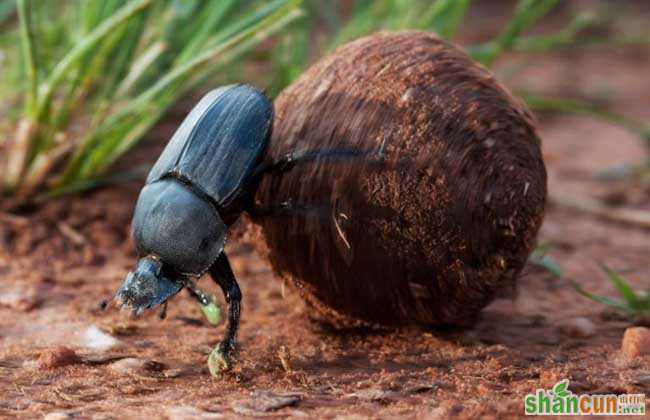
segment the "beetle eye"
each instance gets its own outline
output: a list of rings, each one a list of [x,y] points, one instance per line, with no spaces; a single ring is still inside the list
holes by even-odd
[[[147,256],[140,259],[137,270],[135,271],[142,273],[149,273],[157,277],[159,276],[162,270],[162,262],[157,258],[151,256]]]

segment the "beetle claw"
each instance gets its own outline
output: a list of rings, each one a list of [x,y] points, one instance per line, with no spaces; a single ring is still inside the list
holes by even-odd
[[[208,368],[212,376],[216,378],[220,378],[222,373],[223,372],[230,369],[231,364],[230,359],[228,352],[224,352],[222,349],[222,344],[218,344],[211,353],[208,358]]]

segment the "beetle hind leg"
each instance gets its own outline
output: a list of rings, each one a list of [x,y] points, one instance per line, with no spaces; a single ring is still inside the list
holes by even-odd
[[[317,205],[296,203],[291,200],[267,207],[256,205],[251,206],[247,211],[254,218],[278,216],[293,216],[314,217],[326,221],[332,214],[332,205]]]
[[[218,283],[224,293],[225,299],[228,304],[228,321],[225,336],[221,343],[213,350],[208,360],[208,366],[213,376],[219,376],[220,372],[230,367],[232,356],[236,348],[236,338],[240,320],[241,304],[242,295],[226,255],[222,252],[217,260],[210,269],[210,274],[214,280]]]
[[[274,172],[281,173],[291,170],[296,164],[323,160],[327,160],[331,161],[340,160],[344,161],[353,159],[366,158],[370,162],[383,162],[384,156],[383,146],[377,151],[370,151],[351,148],[302,150],[287,153],[275,162],[265,163],[258,167],[252,177],[256,182],[265,174]]]

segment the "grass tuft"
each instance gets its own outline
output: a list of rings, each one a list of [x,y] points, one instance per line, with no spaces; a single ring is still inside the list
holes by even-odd
[[[0,178],[0,195],[11,196],[0,204],[19,203],[104,184],[102,178],[111,178],[110,168],[139,141],[181,97],[206,85],[223,84],[240,78],[244,55],[255,50],[246,63],[255,66],[262,64],[265,72],[259,78],[272,96],[294,80],[317,57],[345,42],[380,29],[414,29],[434,31],[444,38],[453,38],[462,28],[463,20],[474,3],[470,0],[357,0],[350,2],[306,0],[249,0],[107,0],[103,1],[63,0],[59,2],[34,0],[0,0],[0,102]],[[529,36],[528,31],[559,4],[559,0],[518,0],[507,22],[491,41],[467,47],[468,53],[488,67],[509,50],[532,55],[568,47],[636,43],[639,39],[620,37],[585,38],[583,33],[601,20],[594,13],[582,12],[556,33]],[[650,126],[607,109],[575,100],[528,94],[524,96],[531,107],[538,110],[584,114],[620,125],[638,134],[648,146],[648,169],[650,165]],[[279,41],[265,51],[254,47],[277,33]]]
[[[12,127],[13,133],[0,143],[3,169],[0,173],[0,192],[14,197],[3,202],[19,203],[33,199],[38,194],[52,195],[98,184],[95,180],[105,176],[113,163],[130,150],[179,98],[210,80],[230,81],[226,75],[241,65],[237,60],[300,16],[301,0],[283,0],[239,2],[231,0],[212,2],[204,0],[116,0],[98,1],[70,0],[54,3],[35,0],[16,0],[17,22],[0,34],[0,47],[11,52],[10,40],[20,39],[21,62],[8,63],[19,71],[9,71],[3,84],[8,88],[2,99],[14,105],[23,104],[19,115],[0,114],[0,118],[7,119],[0,127]]]

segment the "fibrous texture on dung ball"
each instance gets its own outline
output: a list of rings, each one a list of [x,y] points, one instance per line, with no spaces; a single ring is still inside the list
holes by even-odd
[[[285,172],[265,177],[257,194],[258,205],[283,208],[279,215],[260,219],[272,266],[282,276],[292,280],[310,304],[334,324],[366,323],[392,325],[409,323],[470,326],[481,309],[497,296],[511,292],[533,246],[543,217],[546,195],[546,173],[530,112],[504,89],[486,69],[473,62],[463,51],[431,34],[419,32],[381,33],[348,43],[314,65],[277,97],[274,130],[268,149],[268,160],[276,160],[288,153],[298,151],[343,151],[321,159],[300,162]],[[361,156],[345,156],[344,150],[363,151]]]

